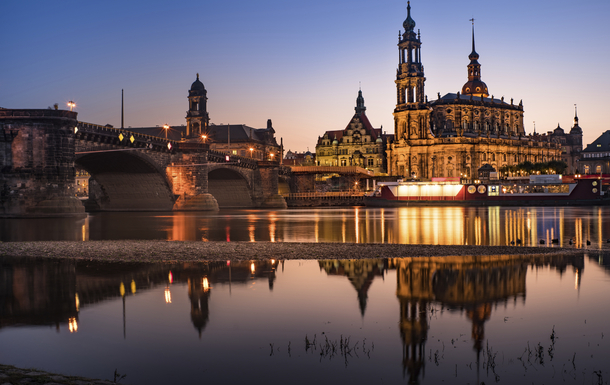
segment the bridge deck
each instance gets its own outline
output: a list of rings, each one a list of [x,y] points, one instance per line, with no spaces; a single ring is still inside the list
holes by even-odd
[[[352,175],[356,175],[373,176],[374,172],[360,167],[354,166],[295,166],[291,168],[293,174],[329,174]]]

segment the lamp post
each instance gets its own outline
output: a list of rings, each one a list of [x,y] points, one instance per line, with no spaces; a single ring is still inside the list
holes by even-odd
[[[253,149],[251,146],[249,149],[251,153],[251,158],[253,158]]]
[[[203,134],[205,135],[201,135],[201,137],[204,143],[206,142],[207,136],[208,135]]]
[[[274,158],[275,153],[274,155],[274,153],[270,153],[271,162],[273,162]]]
[[[70,106],[70,111],[73,111],[73,109],[76,105],[75,102],[71,101],[70,100],[67,104],[69,108]]]
[[[168,135],[168,131],[170,127],[169,125],[165,124],[164,123],[163,128],[165,132],[165,138],[167,141]]]

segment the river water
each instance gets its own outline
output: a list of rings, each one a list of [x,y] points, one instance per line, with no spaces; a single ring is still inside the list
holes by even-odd
[[[85,219],[0,219],[0,241],[67,240],[73,241],[138,239],[145,240],[210,241],[330,242],[465,245],[516,245],[541,246],[540,241],[544,241],[544,246],[556,246],[600,249],[605,246],[610,238],[610,206],[600,207],[529,207],[525,208],[491,207],[478,208],[467,207],[338,208],[271,210],[225,210],[214,213],[101,213],[91,214]]]
[[[110,380],[115,372],[128,375],[121,384],[211,383],[324,384],[349,383],[394,384],[416,383],[427,384],[533,383],[606,384],[610,378],[607,358],[610,353],[610,256],[608,250],[607,208],[433,208],[383,209],[347,208],[331,209],[268,211],[245,210],[203,214],[116,213],[91,215],[86,220],[5,220],[0,223],[3,241],[34,240],[155,239],[208,241],[359,242],[504,245],[514,241],[541,247],[569,246],[580,250],[575,256],[463,256],[352,260],[346,254],[319,261],[285,260],[202,262],[163,264],[0,258],[0,363]]]

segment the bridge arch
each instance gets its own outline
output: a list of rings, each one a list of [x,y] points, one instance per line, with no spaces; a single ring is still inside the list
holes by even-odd
[[[86,170],[91,176],[89,183],[89,198],[86,202],[87,211],[171,211],[175,200],[172,188],[166,176],[165,169],[160,165],[141,151],[92,151],[75,155],[75,164]]]
[[[208,191],[216,200],[220,208],[256,207],[252,186],[252,179],[254,170],[244,169],[229,165],[219,164],[209,164],[208,177]]]

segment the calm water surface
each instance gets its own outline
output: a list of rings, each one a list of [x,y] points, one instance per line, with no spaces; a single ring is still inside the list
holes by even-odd
[[[202,383],[328,384],[347,383],[393,384],[487,383],[584,384],[607,383],[610,378],[608,359],[610,352],[610,267],[602,254],[589,251],[573,257],[515,256],[408,258],[368,260],[270,261],[231,263],[132,264],[22,259],[0,259],[0,363],[70,374],[111,379],[115,370],[128,376],[121,383],[135,384]]]
[[[469,207],[429,207],[371,208],[356,207],[331,209],[248,210],[230,210],[213,213],[105,213],[91,214],[85,219],[0,219],[0,241],[52,240],[120,240],[124,239],[210,241],[334,242],[371,243],[500,245],[517,244],[539,246],[542,239],[547,246],[579,247],[600,249],[610,238],[610,207],[569,207],[561,208],[539,207],[512,208],[502,207],[475,208]]]

